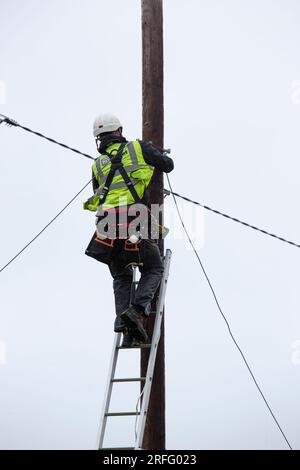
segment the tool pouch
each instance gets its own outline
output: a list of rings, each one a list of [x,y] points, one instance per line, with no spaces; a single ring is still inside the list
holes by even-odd
[[[99,238],[96,231],[95,232],[85,252],[86,255],[92,257],[98,261],[109,265],[112,259],[113,249],[115,241],[114,239],[104,238]]]

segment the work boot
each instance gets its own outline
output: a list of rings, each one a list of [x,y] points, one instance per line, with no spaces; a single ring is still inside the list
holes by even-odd
[[[125,331],[126,327],[126,325],[122,319],[121,319],[120,315],[117,315],[114,324],[114,332],[118,333],[123,332]]]
[[[121,319],[126,325],[132,337],[142,342],[146,343],[148,339],[147,334],[143,326],[142,319],[142,313],[137,311],[136,306],[132,306],[127,309],[121,314]]]
[[[130,332],[126,331],[124,331],[123,334],[123,340],[121,346],[124,347],[128,348],[133,347],[137,347],[141,345],[142,343],[143,342],[139,341],[132,336]]]

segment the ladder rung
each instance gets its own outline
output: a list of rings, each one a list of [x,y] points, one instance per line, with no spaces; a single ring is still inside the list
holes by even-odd
[[[110,381],[115,382],[134,382],[145,381],[146,379],[146,377],[139,377],[137,378],[125,378],[113,379]]]
[[[118,346],[117,349],[138,349],[151,348],[151,344],[142,344],[138,346],[131,346],[127,347],[122,346]]]
[[[114,416],[136,416],[140,415],[140,412],[114,412],[110,413],[105,413],[106,418],[107,417]]]

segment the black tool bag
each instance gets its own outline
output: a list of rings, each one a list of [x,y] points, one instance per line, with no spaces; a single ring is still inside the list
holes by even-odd
[[[97,232],[95,232],[85,252],[86,255],[92,257],[98,261],[109,265],[112,259],[113,250],[115,241],[116,240],[107,238],[105,239],[101,239],[97,236]]]

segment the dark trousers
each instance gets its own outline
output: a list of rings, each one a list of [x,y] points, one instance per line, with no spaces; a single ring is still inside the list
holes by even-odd
[[[142,308],[145,315],[149,315],[150,311],[150,304],[160,283],[163,272],[163,265],[158,246],[154,240],[147,239],[143,239],[138,245],[139,251],[125,251],[125,240],[116,240],[112,260],[109,266],[110,271],[113,278],[113,284],[115,299],[116,314],[118,318],[123,311],[129,307],[131,296],[131,286],[133,278],[133,274],[130,263],[138,263],[141,274],[140,280],[134,296],[134,305]]]

